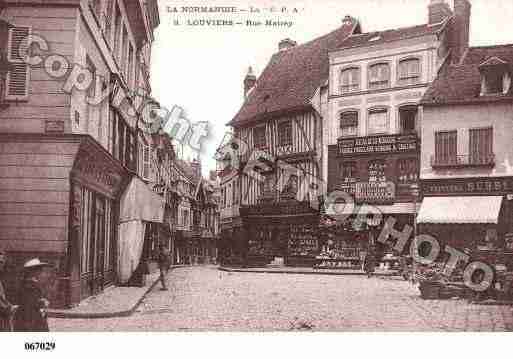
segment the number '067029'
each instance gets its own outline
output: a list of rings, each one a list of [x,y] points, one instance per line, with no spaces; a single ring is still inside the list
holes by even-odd
[[[36,342],[30,343],[26,342],[25,345],[25,350],[30,351],[51,351],[55,350],[56,345],[55,342]]]

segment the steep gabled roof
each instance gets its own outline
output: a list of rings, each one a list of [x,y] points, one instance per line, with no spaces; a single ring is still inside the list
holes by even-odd
[[[436,24],[427,24],[409,27],[372,32],[361,34],[356,34],[348,37],[341,45],[338,49],[346,49],[359,47],[372,46],[390,42],[436,34],[440,32],[445,28],[447,21]]]
[[[503,66],[508,65],[513,71],[513,44],[508,45],[504,45],[469,48],[462,60],[459,64],[448,65],[441,71],[439,75],[426,92],[422,100],[422,105],[451,104],[481,103],[513,100],[513,85],[510,89],[509,93],[505,95],[490,95],[480,96],[481,90],[481,75],[480,68],[484,65],[489,66],[498,65]],[[496,59],[500,59],[499,63]]]
[[[311,108],[311,101],[317,90],[328,80],[329,72],[329,61],[328,52],[339,47],[346,38],[359,28],[357,21],[353,19],[338,29],[328,34],[306,43],[274,54],[271,58],[267,66],[259,77],[255,86],[237,114],[227,125],[240,126],[254,120],[264,119],[270,116],[286,111],[301,111]]]

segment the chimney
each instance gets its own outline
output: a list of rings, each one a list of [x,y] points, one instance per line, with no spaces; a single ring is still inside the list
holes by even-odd
[[[361,34],[362,32],[361,25],[359,21],[359,20],[349,15],[347,15],[343,18],[342,23],[342,28],[346,28],[346,31],[351,32],[352,36],[354,34]]]
[[[470,23],[471,11],[471,3],[467,0],[454,0],[454,15],[451,33],[452,42],[451,40],[452,50],[452,63],[454,64],[459,63],[469,46]]]
[[[279,51],[284,51],[296,46],[297,44],[298,43],[294,41],[289,38],[288,38],[281,40],[279,43]]]
[[[428,24],[435,24],[443,22],[446,19],[452,16],[453,14],[449,5],[443,0],[431,0],[428,9]]]
[[[244,98],[246,99],[250,90],[255,86],[257,80],[255,75],[254,75],[252,67],[251,66],[248,68],[248,72],[244,80]]]
[[[198,177],[201,177],[201,162],[198,161],[200,160],[194,159],[190,164],[190,165],[194,172]]]

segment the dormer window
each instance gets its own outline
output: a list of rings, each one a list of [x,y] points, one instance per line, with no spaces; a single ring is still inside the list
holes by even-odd
[[[491,57],[479,66],[479,70],[481,74],[481,96],[492,95],[505,95],[509,93],[511,88],[511,68],[512,70],[511,64],[497,57]]]

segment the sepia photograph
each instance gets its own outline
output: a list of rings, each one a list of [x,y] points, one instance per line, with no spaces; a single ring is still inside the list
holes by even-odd
[[[200,335],[191,345],[200,347],[219,333],[253,333],[281,335],[293,332],[299,342],[306,333],[348,342],[351,334],[390,333],[506,333],[513,330],[513,6],[511,0],[178,0],[0,0],[0,321],[0,344],[17,337],[15,353],[56,352],[65,345],[64,333],[126,333],[125,343],[132,333],[157,332],[171,335],[150,340],[186,341]]]

